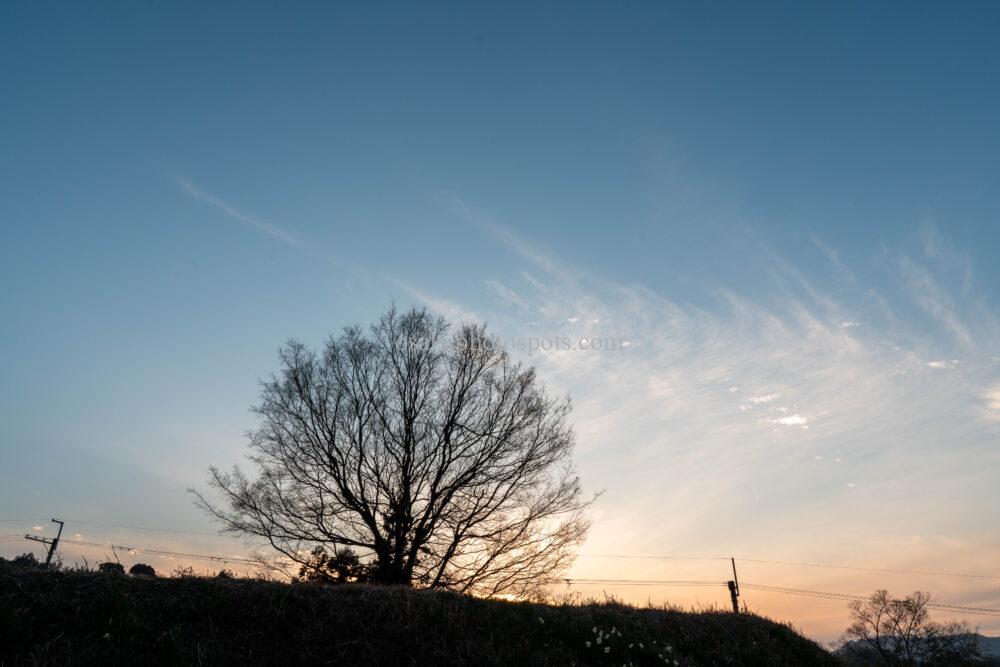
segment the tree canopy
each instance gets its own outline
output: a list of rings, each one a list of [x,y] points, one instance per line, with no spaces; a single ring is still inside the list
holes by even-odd
[[[904,598],[894,598],[885,590],[877,590],[868,600],[850,602],[852,622],[844,634],[841,655],[855,663],[884,665],[888,667],[924,665],[957,665],[972,664],[981,656],[976,636],[965,622],[939,623],[931,621],[928,606],[932,600],[929,593],[918,591]]]
[[[199,505],[232,532],[264,540],[287,561],[308,569],[327,561],[315,555],[349,548],[359,557],[367,581],[444,588],[483,595],[525,595],[547,584],[567,568],[589,527],[579,478],[572,465],[573,433],[568,420],[570,401],[549,396],[532,369],[514,360],[480,323],[464,323],[455,327],[423,310],[398,311],[394,306],[367,330],[351,326],[317,353],[294,339],[280,350],[281,372],[262,382],[261,401],[254,409],[262,423],[249,434],[254,477],[235,466],[229,473],[212,467],[209,481],[222,498],[218,502],[198,493]]]

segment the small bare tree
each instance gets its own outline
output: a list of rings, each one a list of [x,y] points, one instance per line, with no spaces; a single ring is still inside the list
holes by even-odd
[[[853,622],[844,634],[841,653],[853,658],[857,661],[891,666],[910,665],[948,665],[969,664],[981,656],[976,636],[966,622],[942,624],[930,621],[928,606],[931,600],[930,593],[918,591],[902,599],[892,599],[886,590],[877,590],[867,601],[854,601],[849,604]]]
[[[256,480],[236,468],[226,474],[213,467],[209,481],[223,496],[219,504],[198,493],[199,505],[234,533],[263,539],[288,560],[312,568],[314,549],[355,549],[367,565],[372,582],[444,588],[481,595],[527,595],[550,583],[569,566],[590,525],[583,512],[591,500],[584,499],[570,459],[574,440],[568,421],[569,401],[551,398],[538,383],[534,369],[515,363],[481,324],[462,324],[452,333],[446,320],[416,309],[400,313],[393,307],[366,331],[351,326],[338,338],[329,340],[320,356],[294,340],[281,350],[282,373],[262,383],[262,401],[255,409],[263,423],[249,435]]]

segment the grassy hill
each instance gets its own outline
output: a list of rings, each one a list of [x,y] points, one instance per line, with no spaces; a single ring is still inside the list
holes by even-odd
[[[614,603],[557,606],[476,599],[448,593],[361,586],[323,587],[254,581],[198,578],[146,578],[78,571],[48,572],[0,564],[0,664],[123,664],[168,663],[211,664],[318,663],[360,665],[837,665],[827,652],[788,627],[758,616],[713,612],[692,613],[665,609],[641,609]]]

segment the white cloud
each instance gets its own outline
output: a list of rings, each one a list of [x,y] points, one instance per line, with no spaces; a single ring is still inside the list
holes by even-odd
[[[936,360],[932,361],[926,362],[926,366],[936,369],[946,369],[953,368],[959,364],[959,360]]]
[[[808,423],[808,419],[798,414],[794,414],[787,417],[784,417],[772,420],[772,423],[789,426],[800,425],[805,425]]]

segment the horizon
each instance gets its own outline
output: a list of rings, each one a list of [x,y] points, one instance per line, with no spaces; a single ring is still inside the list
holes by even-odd
[[[580,4],[571,12],[527,6],[350,9],[311,5],[294,14],[251,4],[239,7],[52,8],[44,3],[0,8],[0,106],[3,346],[8,351],[0,407],[0,557],[40,549],[19,534],[54,535],[48,518],[66,519],[66,539],[194,554],[246,555],[247,544],[209,534],[216,528],[193,504],[188,487],[206,488],[207,466],[243,463],[261,379],[280,369],[276,349],[293,337],[315,349],[348,325],[368,325],[391,305],[424,307],[453,321],[481,321],[556,394],[572,397],[576,466],[587,493],[604,491],[589,512],[594,525],[567,577],[579,580],[728,580],[733,556],[743,583],[853,595],[927,590],[942,604],[1000,610],[1000,261],[1000,169],[1000,53],[993,44],[1000,16],[995,6],[811,7],[772,4],[758,9]],[[746,587],[740,598],[751,608],[827,642],[848,625],[847,602]],[[573,583],[568,591],[644,602],[728,606],[727,588]],[[1000,617],[933,611],[935,620],[962,619],[1000,637]],[[63,560],[107,558],[108,549],[63,542]],[[162,554],[149,560],[132,561],[217,569],[219,564]]]

